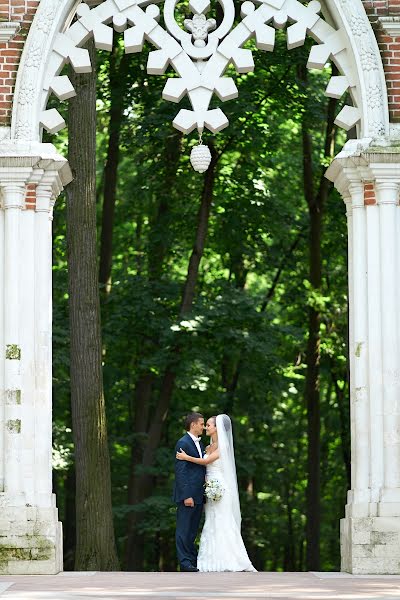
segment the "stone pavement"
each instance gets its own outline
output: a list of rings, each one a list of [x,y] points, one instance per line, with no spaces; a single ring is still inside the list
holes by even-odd
[[[123,572],[119,573],[89,572],[87,573],[65,573],[55,576],[0,576],[0,600],[181,600],[249,600],[253,599],[274,600],[400,600],[400,576],[354,576],[338,573],[149,573],[141,573]]]

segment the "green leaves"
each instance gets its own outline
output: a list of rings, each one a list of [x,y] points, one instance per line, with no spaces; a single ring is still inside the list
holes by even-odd
[[[306,63],[307,47],[287,52],[283,33],[278,31],[275,53],[255,52],[255,72],[236,76],[240,98],[223,105],[231,126],[216,136],[207,135],[219,154],[208,236],[192,313],[179,320],[180,298],[192,247],[203,177],[193,172],[187,159],[196,136],[182,138],[170,126],[177,107],[160,99],[164,80],[145,73],[146,53],[122,59],[122,47],[113,58],[118,75],[111,83],[109,54],[100,53],[98,107],[98,211],[101,216],[101,182],[107,145],[111,86],[115,86],[124,104],[114,235],[112,287],[102,306],[104,380],[112,459],[114,515],[121,557],[124,551],[127,518],[140,514],[138,530],[145,543],[143,569],[175,568],[174,507],[170,499],[173,481],[173,447],[182,433],[182,415],[195,408],[207,416],[228,411],[233,418],[237,466],[246,543],[258,569],[303,569],[307,441],[304,402],[305,355],[309,306],[321,312],[322,473],[322,568],[339,569],[338,519],[342,516],[347,480],[344,452],[348,445],[347,400],[347,300],[346,225],[342,202],[334,191],[329,196],[322,238],[323,283],[317,292],[308,281],[308,209],[302,186],[301,121],[307,117],[314,142],[315,185],[319,184],[321,168],[327,165],[322,144],[328,100],[322,95],[330,72],[310,72],[307,90],[298,75],[298,67]],[[70,436],[69,379],[64,202],[57,202],[54,226],[54,397],[58,487],[61,497],[73,454]],[[148,473],[155,484],[155,493],[143,502],[129,505],[127,492],[132,457],[143,445],[146,434],[135,434],[132,423],[141,416],[147,424],[152,420],[166,365],[171,364],[178,375],[172,406],[163,423],[162,444]],[[144,374],[152,380],[145,415],[137,414],[137,383]],[[70,518],[61,501],[62,518]],[[161,545],[154,550],[156,537]]]

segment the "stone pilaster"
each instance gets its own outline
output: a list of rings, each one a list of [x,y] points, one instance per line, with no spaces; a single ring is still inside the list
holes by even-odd
[[[400,297],[400,240],[399,236],[400,222],[399,194],[400,190],[400,154],[389,146],[374,148],[369,140],[365,145],[350,142],[329,169],[328,175],[344,198],[347,208],[349,235],[350,388],[352,452],[352,488],[348,493],[345,517],[341,522],[342,570],[356,574],[400,574],[400,323],[397,309]],[[371,181],[375,200],[371,199]]]
[[[52,487],[51,459],[52,451],[52,417],[51,300],[51,220],[54,201],[69,178],[65,160],[57,154],[52,146],[44,144],[10,144],[0,150],[0,420],[0,574],[53,574],[62,571],[62,531]]]

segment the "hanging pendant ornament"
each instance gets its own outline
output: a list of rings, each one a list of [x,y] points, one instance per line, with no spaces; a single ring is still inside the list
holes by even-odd
[[[211,161],[211,154],[208,146],[202,143],[202,134],[200,134],[199,139],[199,144],[193,147],[191,151],[190,157],[190,161],[194,170],[199,173],[203,173],[207,170],[210,165]]]

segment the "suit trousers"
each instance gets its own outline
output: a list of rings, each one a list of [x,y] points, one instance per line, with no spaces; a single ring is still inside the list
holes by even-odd
[[[198,532],[201,517],[203,509],[203,504],[197,504],[193,507],[184,506],[184,501],[177,503],[176,539],[177,558],[182,568],[186,568],[191,565],[196,567],[197,561],[197,551],[194,543]]]

